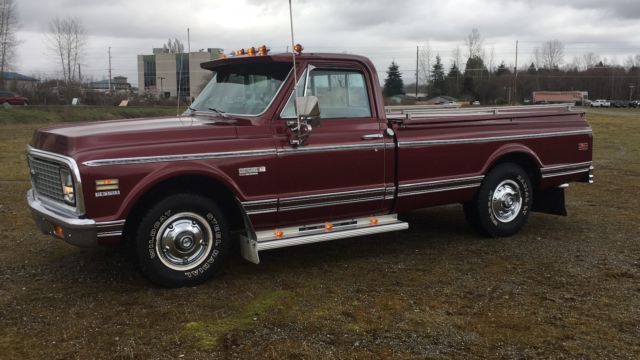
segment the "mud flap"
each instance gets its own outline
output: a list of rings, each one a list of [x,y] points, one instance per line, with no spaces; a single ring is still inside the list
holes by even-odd
[[[567,216],[567,213],[565,205],[565,201],[564,188],[556,187],[550,189],[535,192],[532,211],[550,214],[554,215]]]

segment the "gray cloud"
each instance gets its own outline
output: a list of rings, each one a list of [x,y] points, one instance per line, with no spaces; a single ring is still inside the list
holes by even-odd
[[[566,43],[567,61],[572,55],[592,51],[609,57],[616,56],[621,58],[640,50],[640,0],[618,0],[606,2],[599,0],[514,0],[463,0],[452,2],[429,0],[323,0],[294,0],[294,17],[296,28],[296,39],[310,51],[346,51],[370,56],[379,68],[384,68],[395,58],[408,73],[413,66],[416,46],[430,42],[435,51],[441,53],[446,63],[455,45],[464,48],[463,40],[472,28],[479,28],[488,53],[493,46],[497,58],[508,63],[513,60],[515,40],[520,40],[521,56],[526,59],[537,45],[546,40],[557,39]],[[123,72],[135,78],[135,54],[150,52],[152,47],[160,46],[168,37],[186,39],[186,28],[191,27],[192,48],[221,47],[228,50],[264,43],[281,52],[289,43],[288,6],[285,0],[192,0],[179,2],[164,0],[109,1],[83,0],[20,0],[18,4],[23,37],[28,40],[19,52],[21,70],[55,72],[55,67],[43,61],[37,62],[33,58],[42,58],[44,43],[36,33],[46,32],[50,20],[56,16],[74,16],[82,20],[90,36],[86,57],[88,66],[96,77],[104,76],[104,55],[107,47],[111,45]],[[247,7],[246,13],[230,10],[233,3]]]

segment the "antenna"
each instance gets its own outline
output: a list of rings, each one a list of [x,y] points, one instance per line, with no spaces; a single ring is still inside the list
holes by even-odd
[[[292,94],[293,100],[294,111],[296,115],[297,121],[297,126],[300,130],[300,119],[298,116],[296,100],[295,98],[297,94],[297,81],[298,83],[297,77],[296,58],[295,49],[294,32],[293,23],[292,4],[292,0],[289,0],[290,23],[291,35],[291,45],[293,65],[294,81],[294,85]]]

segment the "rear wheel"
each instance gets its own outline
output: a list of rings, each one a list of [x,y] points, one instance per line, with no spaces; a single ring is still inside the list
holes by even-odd
[[[143,274],[153,282],[162,286],[175,287],[195,285],[203,282],[212,277],[221,265],[228,251],[229,245],[229,238],[227,222],[218,206],[210,199],[194,194],[179,194],[169,196],[152,206],[138,226],[135,245],[135,254]]]
[[[465,216],[470,226],[483,235],[494,237],[510,236],[516,233],[526,224],[530,211],[532,196],[532,187],[529,177],[523,169],[514,163],[505,163],[497,166],[488,173],[474,199],[464,205]]]

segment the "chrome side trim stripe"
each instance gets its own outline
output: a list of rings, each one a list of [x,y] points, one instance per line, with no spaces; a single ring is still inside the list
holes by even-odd
[[[173,155],[153,156],[141,157],[119,158],[94,160],[83,162],[84,165],[92,167],[98,166],[121,165],[151,163],[175,161],[187,161],[213,159],[238,157],[265,156],[276,155],[276,149],[263,149],[259,150],[236,151],[224,152],[191,154]]]
[[[473,176],[475,177],[470,177],[454,179],[449,179],[418,183],[400,185],[398,196],[400,197],[425,194],[430,193],[456,190],[479,187],[484,177],[485,176]]]
[[[541,169],[542,177],[543,179],[546,178],[576,174],[585,172],[589,172],[592,166],[592,162],[584,162],[582,163],[576,163],[560,165],[545,167]]]
[[[384,200],[384,196],[374,196],[372,197],[366,197],[350,199],[342,200],[338,200],[327,202],[322,202],[306,204],[295,205],[285,206],[280,206],[278,211],[285,211],[298,210],[328,206],[349,204],[356,203],[374,201],[380,201]]]
[[[399,142],[398,146],[401,148],[414,147],[419,147],[456,144],[467,144],[506,141],[511,140],[519,140],[554,137],[573,135],[592,134],[592,130],[576,130],[572,131],[552,132],[538,134],[520,135],[513,135],[489,137],[475,138],[452,139],[434,140],[409,141]]]
[[[241,203],[245,210],[247,215],[251,215],[269,213],[276,212],[278,203],[277,199],[268,199],[264,200],[241,202]]]
[[[296,154],[305,153],[322,153],[327,152],[346,151],[351,150],[374,149],[378,149],[387,147],[386,143],[380,142],[373,143],[367,142],[369,143],[360,143],[339,145],[329,146],[306,146],[294,148],[288,148],[278,149],[278,155]]]
[[[122,236],[122,231],[114,231],[112,232],[101,232],[96,234],[97,238],[113,237]]]

